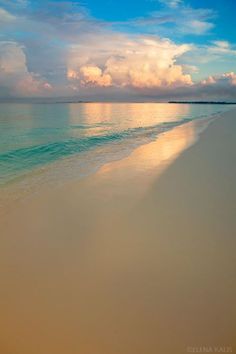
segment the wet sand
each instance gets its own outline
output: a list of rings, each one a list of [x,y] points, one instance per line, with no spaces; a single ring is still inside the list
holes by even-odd
[[[194,146],[200,127],[189,123],[164,134],[154,142],[136,149],[130,156],[120,161],[107,164],[94,175],[80,182],[67,185],[55,191],[45,191],[25,201],[12,210],[1,224],[0,259],[1,298],[0,337],[1,353],[9,354],[179,354],[207,349],[216,352],[223,349],[234,353],[236,346],[235,267],[236,225],[236,162],[236,114],[233,110],[209,125]]]

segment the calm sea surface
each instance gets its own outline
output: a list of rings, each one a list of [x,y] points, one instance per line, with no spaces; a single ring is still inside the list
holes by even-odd
[[[109,160],[116,159],[118,153],[130,151],[135,147],[156,138],[159,134],[185,122],[211,116],[229,110],[229,106],[215,105],[201,105],[146,103],[122,103],[46,104],[18,104],[0,103],[0,186],[13,181],[36,169],[45,166],[62,159],[67,159],[73,156],[79,160],[81,156],[85,157],[89,151],[88,164],[96,164],[99,155],[100,164],[106,161],[109,154]]]

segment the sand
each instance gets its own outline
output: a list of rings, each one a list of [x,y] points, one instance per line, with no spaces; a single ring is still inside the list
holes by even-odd
[[[211,123],[196,143],[198,132],[210,122],[203,122],[202,127],[192,122],[164,134],[154,142],[138,148],[128,158],[107,164],[94,175],[79,182],[73,182],[55,190],[45,190],[19,204],[9,212],[1,224],[0,259],[1,300],[0,337],[1,353],[8,354],[179,354],[190,352],[218,352],[224,350],[233,353],[236,347],[235,267],[236,225],[236,187],[236,112],[232,111]]]

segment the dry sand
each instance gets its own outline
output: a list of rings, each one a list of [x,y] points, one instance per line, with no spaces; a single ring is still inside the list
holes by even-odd
[[[216,352],[223,349],[234,353],[236,347],[235,266],[236,224],[236,114],[234,110],[214,122],[204,131],[196,144],[189,147],[195,140],[199,126],[189,123],[164,134],[154,142],[136,149],[128,158],[105,165],[98,173],[80,182],[67,185],[55,191],[45,191],[19,205],[11,211],[1,225],[0,258],[1,302],[0,331],[0,352],[4,354],[180,354],[202,350]]]

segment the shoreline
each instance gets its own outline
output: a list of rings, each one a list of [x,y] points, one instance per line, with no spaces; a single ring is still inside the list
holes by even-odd
[[[203,131],[195,145],[196,131],[192,122],[165,133],[152,143],[139,147],[125,159],[106,164],[95,174],[82,181],[70,183],[57,191],[46,191],[25,203],[11,214],[8,222],[1,231],[0,256],[1,262],[2,306],[0,323],[3,351],[24,354],[39,354],[43,353],[60,354],[89,354],[94,353],[121,354],[184,354],[189,347],[198,348],[204,346],[235,348],[236,299],[235,272],[236,221],[235,214],[236,192],[236,114],[233,110],[216,119]]]
[[[31,196],[37,195],[50,189],[59,190],[65,186],[75,183],[95,175],[107,165],[114,164],[114,166],[121,161],[121,167],[123,162],[130,159],[130,155],[132,160],[138,150],[147,150],[146,156],[150,153],[149,144],[154,144],[153,149],[163,149],[166,142],[168,145],[168,139],[176,138],[175,133],[171,132],[185,130],[185,127],[190,127],[189,132],[184,134],[190,134],[190,137],[186,136],[186,140],[190,139],[187,145],[191,145],[195,143],[201,134],[211,122],[219,118],[227,112],[220,113],[216,113],[208,117],[181,123],[162,132],[160,132],[154,137],[149,137],[149,141],[139,141],[136,145],[127,147],[125,142],[126,150],[118,154],[117,149],[117,145],[97,148],[97,152],[93,150],[82,153],[78,156],[72,156],[53,162],[41,167],[36,168],[32,171],[20,176],[4,185],[0,189],[0,216],[5,214],[4,209],[11,209],[14,204],[18,203],[25,199],[31,198]],[[158,160],[156,164],[157,175],[159,174],[159,170],[163,168],[163,161]],[[160,138],[164,141],[160,145],[155,146],[155,142]],[[98,156],[102,153],[103,157],[102,161],[98,160]],[[94,153],[97,155],[96,161],[96,166],[94,166]],[[170,153],[167,159],[173,160]],[[135,160],[136,164],[140,163],[139,158]],[[85,161],[92,161],[85,166]],[[112,157],[110,152],[117,155]],[[167,134],[167,137],[163,139],[164,134]],[[106,154],[111,157],[106,158]],[[135,163],[131,161],[131,166]],[[183,146],[183,150],[187,147]],[[122,141],[119,146],[122,146]],[[147,165],[149,163],[147,158]]]
[[[43,156],[38,155],[38,163],[30,165],[31,161],[27,160],[30,149],[34,149],[35,146],[29,147],[25,147],[27,151],[23,148],[3,152],[3,173],[0,179],[0,188],[13,184],[28,178],[29,176],[39,174],[44,171],[56,169],[65,162],[65,165],[68,161],[68,168],[69,166],[69,162],[74,160],[79,162],[81,160],[88,155],[88,161],[92,156],[94,154],[96,158],[96,151],[100,151],[103,156],[104,161],[101,161],[99,167],[110,160],[106,158],[109,156],[111,161],[123,158],[128,154],[132,153],[137,147],[152,141],[165,131],[172,129],[189,121],[195,120],[207,119],[224,113],[224,111],[208,112],[206,108],[206,113],[191,117],[189,117],[183,112],[185,115],[181,121],[177,116],[176,121],[167,118],[167,122],[154,123],[150,125],[146,125],[144,120],[143,126],[135,126],[121,130],[108,131],[107,134],[90,135],[84,137],[88,140],[94,138],[98,140],[96,144],[87,148],[84,148],[83,143],[87,144],[90,141],[76,141],[76,145],[68,152],[63,145],[63,141],[61,142],[60,153],[53,157],[49,156],[49,161]],[[18,153],[20,150],[20,154],[26,154],[25,158],[29,165],[25,167],[23,162],[19,169],[14,170],[14,160],[19,158]],[[6,165],[7,169],[8,170],[4,171],[4,161],[9,159],[9,153],[12,161],[10,165]],[[40,144],[35,149],[49,149],[49,146]],[[124,148],[125,152],[124,154],[118,154],[116,150],[116,146],[120,153]],[[111,156],[112,150],[114,154],[120,156]],[[40,161],[42,157],[44,161]],[[173,116],[176,114],[173,111]],[[51,145],[50,149],[54,148]]]

